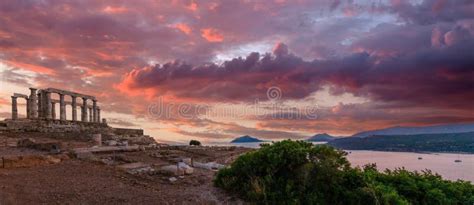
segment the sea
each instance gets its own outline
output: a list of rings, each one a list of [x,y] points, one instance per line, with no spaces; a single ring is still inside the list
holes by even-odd
[[[344,150],[348,153],[347,158],[353,167],[362,166],[368,164],[375,163],[380,171],[387,169],[394,169],[403,167],[408,170],[413,171],[431,170],[432,172],[440,175],[445,179],[456,181],[458,179],[474,183],[474,154],[439,153],[426,153],[404,152],[375,151],[361,150]],[[259,148],[260,142],[254,143],[214,143],[208,145],[223,146],[237,146],[255,148]],[[322,143],[314,143],[317,144],[324,144]]]

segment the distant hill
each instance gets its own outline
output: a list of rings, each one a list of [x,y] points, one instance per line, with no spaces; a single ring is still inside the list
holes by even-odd
[[[263,142],[263,141],[257,138],[252,137],[247,135],[243,136],[242,136],[235,139],[230,142],[233,143],[240,143],[257,142]]]
[[[377,135],[360,138],[361,137],[349,137],[332,140],[328,144],[341,149],[352,150],[367,150],[390,151],[419,152],[457,152],[474,153],[474,132],[468,132],[464,133],[453,133],[431,134],[403,135]]]
[[[354,135],[352,137],[364,138],[365,137],[379,135],[407,135],[428,134],[432,134],[455,133],[459,133],[474,132],[474,123],[469,123],[465,124],[455,124],[437,125],[433,126],[413,127],[403,127],[399,126],[395,127],[391,127],[383,129],[367,131],[361,132]]]
[[[321,133],[323,134],[318,134],[314,135],[311,137],[307,139],[306,140],[306,141],[317,142],[326,142],[331,141],[335,139],[336,138],[326,133]]]

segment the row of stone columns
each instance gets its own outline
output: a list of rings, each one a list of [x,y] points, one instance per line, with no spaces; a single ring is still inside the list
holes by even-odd
[[[56,111],[55,106],[56,102],[52,102],[51,97],[51,93],[47,90],[40,90],[37,94],[37,89],[33,88],[30,88],[31,93],[29,97],[25,96],[27,103],[27,118],[32,119],[40,118],[51,119],[56,119]],[[97,100],[92,99],[93,103],[92,107],[88,107],[87,102],[90,98],[82,97],[83,102],[81,106],[81,121],[86,122],[101,122],[100,109],[97,105]],[[63,93],[58,93],[60,97],[59,101],[60,107],[59,112],[59,116],[60,120],[65,121],[66,119],[66,104]],[[18,119],[18,115],[17,100],[18,96],[12,96],[12,119]],[[71,105],[72,107],[72,120],[77,121],[77,106],[76,96],[71,95],[72,99]],[[89,116],[87,115],[89,110]]]

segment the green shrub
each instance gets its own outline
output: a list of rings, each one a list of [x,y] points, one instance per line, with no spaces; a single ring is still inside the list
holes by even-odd
[[[264,145],[259,149],[242,155],[229,167],[222,169],[218,172],[214,181],[215,185],[237,195],[246,200],[253,202],[271,204],[473,204],[474,186],[467,182],[460,181],[454,182],[444,180],[439,176],[428,171],[420,173],[399,169],[392,171],[379,172],[374,165],[368,165],[363,168],[351,168],[350,164],[345,157],[346,153],[326,145],[320,145],[314,146],[309,142],[285,140],[271,145]]]
[[[189,145],[200,146],[201,146],[201,142],[197,140],[190,140]]]

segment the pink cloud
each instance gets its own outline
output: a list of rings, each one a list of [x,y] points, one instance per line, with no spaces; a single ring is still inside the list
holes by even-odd
[[[192,30],[191,27],[184,23],[177,23],[179,24],[175,24],[174,27],[184,33],[188,35],[191,34]]]
[[[2,61],[13,67],[21,68],[26,70],[42,74],[52,75],[56,74],[55,73],[54,69],[38,65],[31,64],[19,62],[11,61],[6,60],[8,61]]]
[[[191,1],[186,7],[188,9],[192,11],[196,11],[198,9],[198,5],[195,1]]]
[[[127,8],[120,6],[121,7],[110,6],[106,6],[102,11],[106,13],[113,14],[119,14],[127,12],[128,10]]]
[[[201,36],[205,39],[210,42],[220,42],[224,41],[224,35],[220,32],[217,30],[213,28],[204,28],[206,29],[201,29]]]

